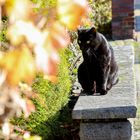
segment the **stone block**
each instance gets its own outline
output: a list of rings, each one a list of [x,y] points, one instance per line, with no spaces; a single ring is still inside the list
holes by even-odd
[[[85,123],[81,123],[80,126],[80,140],[130,140],[134,139],[132,137],[133,130],[132,129],[132,125],[129,121],[125,120],[127,121],[113,122],[99,122]]]

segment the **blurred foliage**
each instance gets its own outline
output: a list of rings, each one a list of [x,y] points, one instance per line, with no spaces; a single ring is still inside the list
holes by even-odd
[[[57,84],[53,84],[47,80],[43,79],[43,77],[41,75],[37,76],[36,80],[32,86],[34,91],[37,92],[38,96],[38,97],[33,100],[34,103],[36,107],[36,112],[34,113],[26,120],[22,118],[18,118],[15,120],[14,121],[15,124],[25,130],[29,130],[31,133],[39,135],[43,137],[43,139],[53,140],[56,136],[60,135],[64,135],[64,133],[67,133],[62,129],[60,127],[60,119],[62,122],[62,115],[60,118],[60,110],[68,103],[68,99],[71,86],[71,84],[69,72],[68,68],[69,66],[68,59],[71,55],[71,52],[67,49],[60,51],[61,62],[59,65],[58,83]],[[64,116],[63,117],[63,121],[65,120],[66,122],[67,118],[68,117]]]
[[[6,36],[7,22],[7,18],[5,17],[3,17],[1,23],[2,21],[2,30],[0,30],[0,42],[7,42]]]
[[[43,8],[46,7],[44,8],[49,7],[55,7],[56,5],[57,0],[30,0],[33,2],[37,4],[38,4],[39,8]]]
[[[56,139],[56,137],[60,136],[62,137],[68,135],[67,131],[65,128],[61,127],[64,122],[68,122],[71,121],[71,115],[69,112],[67,107],[66,107],[69,100],[69,95],[71,87],[71,76],[69,72],[70,62],[71,62],[70,58],[73,58],[72,53],[70,49],[61,50],[60,51],[60,60],[61,58],[58,68],[58,82],[57,84],[53,84],[53,83],[43,78],[43,75],[38,75],[35,80],[34,84],[32,86],[36,96],[33,100],[34,103],[36,108],[36,112],[32,113],[29,118],[24,119],[24,116],[20,117],[21,118],[16,118],[13,120],[11,122],[20,128],[24,131],[29,131],[33,134],[39,135],[43,137],[43,139],[48,140],[46,139],[51,140]],[[37,4],[37,6],[35,6],[35,10],[39,11],[45,7],[47,6],[49,10],[50,9],[56,7],[56,0],[49,0],[45,1],[36,0],[32,0],[33,2]],[[0,35],[4,41],[7,41],[5,36],[6,30],[6,28],[2,28],[5,29],[2,31],[4,31],[3,35]],[[47,14],[51,11],[45,11],[45,14]],[[64,33],[62,30],[60,32]],[[62,111],[63,107],[65,109]]]
[[[90,20],[91,19],[95,26],[96,28],[97,26],[98,31],[106,35],[111,35],[111,21],[112,17],[111,8],[111,0],[89,0],[89,3],[92,9],[92,11],[89,16],[90,16]]]
[[[69,69],[70,65],[69,63],[69,59],[73,57],[70,50],[66,49],[60,52],[61,62],[59,65],[58,83],[54,84],[43,78],[43,76],[39,75],[36,79],[32,87],[37,94],[37,99],[36,97],[33,101],[36,107],[36,112],[34,113],[28,118],[26,120],[22,117],[14,120],[14,123],[18,126],[24,130],[29,130],[32,134],[36,134],[42,136],[44,140],[45,139],[52,140],[59,136],[67,135],[67,134],[66,130],[61,128],[61,122],[68,122],[70,121],[69,117],[70,113],[68,112],[68,108],[65,108],[64,114],[61,113],[61,109],[68,103],[69,98],[69,94],[71,87],[71,76],[69,73]],[[111,0],[93,0],[95,1],[90,0],[90,5],[93,9],[91,14],[90,15],[90,19],[94,22],[96,27],[97,27],[99,32],[101,32],[105,34],[110,34],[111,32]],[[56,1],[58,0],[30,0],[37,4],[37,8],[38,10],[42,9],[47,6],[48,7],[54,8],[56,5]],[[5,26],[0,34],[0,41],[7,41],[5,37],[6,31],[6,30]],[[73,69],[73,72],[76,76],[77,70],[77,69]]]

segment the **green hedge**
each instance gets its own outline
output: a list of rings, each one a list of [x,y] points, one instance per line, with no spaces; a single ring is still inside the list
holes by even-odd
[[[97,28],[99,32],[100,32],[106,35],[111,35],[111,24],[112,14],[111,10],[112,12],[111,6],[112,8],[111,4],[111,0],[89,0],[90,5],[92,8],[92,14],[91,12],[90,17],[93,22]]]
[[[50,82],[46,80],[45,80],[40,76],[37,77],[35,82],[33,85],[33,89],[38,93],[38,97],[40,98],[34,100],[34,101],[36,108],[36,112],[34,113],[26,120],[22,118],[20,118],[16,119],[14,123],[19,126],[23,129],[28,130],[34,134],[40,135],[41,136],[46,140],[53,140],[56,136],[60,135],[64,135],[61,133],[65,133],[60,127],[61,116],[60,111],[68,102],[70,89],[71,87],[71,82],[68,67],[69,66],[68,59],[70,54],[71,54],[68,49],[67,49],[60,52],[61,62],[59,65],[58,83],[57,84],[53,84]],[[68,118],[64,116],[63,116],[64,120]]]

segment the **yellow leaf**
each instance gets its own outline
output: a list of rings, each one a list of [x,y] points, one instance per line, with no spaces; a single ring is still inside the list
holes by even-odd
[[[59,20],[67,27],[71,30],[75,30],[78,26],[78,25],[82,24],[81,23],[82,16],[83,18],[86,14],[88,7],[87,9],[87,4],[86,0],[58,0],[58,10]]]
[[[41,44],[43,44],[41,47],[41,45],[34,48],[35,56],[35,60],[37,67],[38,71],[42,72],[46,75],[51,76],[49,75],[56,76],[57,74],[57,65],[59,61],[58,49],[65,47],[69,44],[70,40],[69,34],[68,33],[64,27],[59,23],[57,22],[53,22],[51,28],[48,29],[48,28],[43,31],[43,37],[42,37],[44,42]],[[50,81],[55,81],[54,78],[48,78],[53,80]]]
[[[34,24],[31,22],[24,21],[20,20],[20,21],[15,22],[15,24],[11,25],[8,29],[7,33],[7,37],[11,42],[14,46],[16,46],[25,41],[26,41],[31,45],[35,46],[39,46],[42,45],[44,40],[43,41],[43,36],[40,30],[36,28]]]
[[[2,5],[5,1],[6,0],[0,0],[0,5]]]
[[[24,110],[24,117],[26,118],[30,116],[28,115],[32,114],[30,113],[35,111],[35,107],[32,101],[26,98],[25,100],[26,102],[26,108],[24,108],[23,112]]]
[[[35,50],[35,60],[37,68],[38,71],[41,72],[42,72],[47,75],[56,75],[57,73],[57,65],[59,61],[58,53],[56,51],[53,47],[47,46],[46,48],[40,47],[36,47]],[[47,45],[49,45],[48,43]]]
[[[5,6],[7,14],[12,22],[16,21],[20,19],[26,19],[28,16],[30,12],[31,8],[30,5],[31,7],[30,1],[28,0],[6,0]]]
[[[58,81],[57,77],[53,75],[44,75],[44,79],[46,79],[54,83],[57,83]]]
[[[29,83],[32,82],[33,79],[35,75],[35,67],[33,58],[31,53],[27,47],[28,46],[22,46],[21,48],[8,52],[4,55],[3,60],[1,58],[0,63],[0,67],[5,70],[6,74],[7,74],[6,77],[7,82],[12,86],[17,86],[20,81],[24,81]]]
[[[50,41],[52,45],[52,47],[54,47],[56,49],[63,48],[67,46],[70,42],[70,38],[68,33],[66,29],[67,28],[65,28],[58,22],[54,22],[51,27],[51,29],[48,29],[49,31],[48,37],[46,41],[46,45],[48,41]]]

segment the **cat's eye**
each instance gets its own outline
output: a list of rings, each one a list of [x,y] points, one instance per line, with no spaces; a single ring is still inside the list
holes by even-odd
[[[81,41],[79,39],[78,43],[81,44]]]
[[[88,41],[86,41],[87,44],[91,44],[90,43],[89,39]]]

